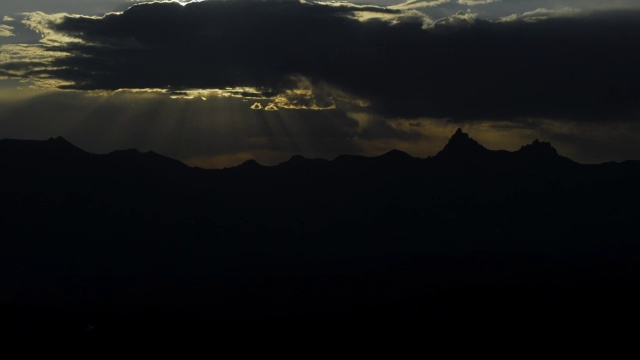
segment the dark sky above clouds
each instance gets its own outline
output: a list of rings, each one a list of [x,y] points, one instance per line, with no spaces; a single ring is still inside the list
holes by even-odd
[[[489,147],[513,149],[537,137],[550,141],[564,154],[586,162],[640,158],[637,133],[640,111],[640,5],[635,1],[549,1],[543,0],[370,2],[357,4],[320,2],[235,0],[224,1],[141,3],[111,0],[77,1],[34,1],[5,1],[0,7],[0,90],[0,137],[64,136],[95,151],[107,151],[125,146],[147,148],[196,164],[219,167],[245,157],[256,157],[266,162],[278,162],[293,154],[328,157],[347,152],[374,155],[397,147],[421,157],[435,153],[454,127],[461,126]],[[38,118],[30,109],[50,107],[57,102],[68,103]],[[189,125],[193,131],[167,132],[167,123]],[[127,121],[110,120],[105,105]],[[163,114],[151,109],[166,108]]]

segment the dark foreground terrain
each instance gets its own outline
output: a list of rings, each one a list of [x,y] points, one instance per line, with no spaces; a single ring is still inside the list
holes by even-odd
[[[395,150],[378,157],[341,156],[331,161],[295,157],[277,166],[265,167],[250,161],[232,169],[212,170],[193,168],[157,154],[126,150],[103,155],[87,153],[61,138],[44,141],[0,140],[0,311],[2,331],[31,335],[78,334],[94,336],[156,334],[222,333],[229,337],[270,337],[283,332],[300,336],[330,334],[390,334],[432,332],[500,326],[504,329],[610,331],[639,320],[637,287],[640,279],[638,223],[640,212],[640,161],[583,166],[557,154],[550,144],[536,141],[514,152],[488,150],[459,130],[439,154],[423,160]]]

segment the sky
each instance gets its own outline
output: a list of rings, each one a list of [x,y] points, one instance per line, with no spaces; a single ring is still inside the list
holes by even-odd
[[[271,166],[297,155],[331,159],[343,153],[376,156],[396,148],[422,158],[436,154],[459,126],[488,148],[514,150],[536,139],[550,142],[561,154],[583,163],[640,159],[640,30],[640,2],[636,0],[607,1],[573,0],[452,0],[409,1],[377,0],[347,2],[279,0],[147,1],[101,0],[3,0],[0,6],[0,138],[39,139],[62,136],[87,151],[102,153],[127,148],[158,152],[195,166],[219,168],[237,165],[250,158]]]

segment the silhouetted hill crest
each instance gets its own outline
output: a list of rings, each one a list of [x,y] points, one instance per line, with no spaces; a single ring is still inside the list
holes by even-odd
[[[428,173],[430,168],[441,170],[455,170],[454,172],[446,171],[447,176],[454,176],[464,169],[483,169],[492,173],[503,173],[518,169],[530,172],[546,169],[560,169],[569,164],[579,165],[569,159],[558,154],[557,150],[549,143],[537,139],[513,152],[503,150],[493,151],[485,148],[461,129],[457,129],[443,149],[436,155],[426,159],[414,157],[403,151],[395,149],[379,156],[369,157],[358,155],[341,155],[332,160],[306,158],[300,155],[294,155],[288,160],[276,166],[265,166],[252,159],[237,166],[216,171],[221,174],[235,169],[244,174],[249,174],[262,169],[272,169],[267,172],[275,176],[286,176],[298,174],[355,175],[386,173],[390,176],[394,173]],[[77,147],[62,137],[56,137],[44,141],[4,139],[0,141],[0,159],[4,165],[20,164],[21,168],[39,169],[43,171],[54,169],[79,172],[83,169],[108,167],[114,165],[122,172],[149,172],[153,174],[182,174],[192,170],[196,172],[198,168],[192,168],[177,160],[149,151],[144,153],[135,149],[119,150],[103,155],[89,153]]]
[[[416,158],[407,153],[403,151],[396,149],[392,149],[392,150],[384,154],[377,157],[378,158],[382,159],[397,160],[407,160],[414,159]]]
[[[20,166],[26,166],[43,171],[56,171],[75,166],[86,166],[86,161],[95,155],[87,152],[77,147],[61,137],[44,140],[28,140],[6,139],[0,140],[0,158],[3,164],[20,164]]]
[[[312,170],[321,168],[325,166],[330,161],[323,159],[312,159],[306,158],[301,155],[294,155],[288,160],[276,166],[279,168],[288,169],[297,169]]]
[[[251,159],[247,160],[235,168],[240,169],[253,169],[264,168],[264,166],[260,164],[255,160],[254,159]]]
[[[64,138],[60,136],[59,137],[53,138],[49,138],[46,142],[48,145],[56,149],[63,149],[76,151],[80,151],[84,152],[85,151],[81,149],[76,146]]]
[[[308,159],[301,155],[294,155],[286,162],[289,163],[293,163],[291,164],[297,163],[301,163],[307,161]]]

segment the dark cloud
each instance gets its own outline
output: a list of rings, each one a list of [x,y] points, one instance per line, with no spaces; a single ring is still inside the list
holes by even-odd
[[[301,75],[314,84],[321,82],[369,102],[371,110],[385,116],[419,117],[424,116],[461,119],[507,119],[527,117],[566,119],[623,120],[640,118],[640,53],[637,46],[640,40],[640,11],[614,11],[538,17],[534,21],[515,17],[508,21],[488,21],[463,13],[429,26],[423,17],[400,10],[368,6],[328,5],[282,1],[206,1],[183,6],[176,3],[139,4],[120,14],[110,14],[102,18],[68,17],[54,26],[54,31],[83,40],[53,47],[72,55],[55,59],[50,69],[40,69],[38,73],[74,83],[66,87],[77,89],[159,88],[173,90],[236,87],[258,87],[275,94],[295,89]],[[367,14],[367,22],[355,18],[361,13]]]
[[[344,16],[357,11],[373,11],[383,13],[398,13],[400,11],[374,7],[319,6],[290,1],[259,2],[255,1],[215,1],[182,5],[175,3],[154,3],[135,6],[120,15],[113,14],[100,18],[71,17],[56,26],[56,30],[84,40],[85,44],[74,44],[63,50],[72,52],[75,56],[59,60],[55,65],[68,69],[78,69],[77,73],[55,73],[76,83],[75,88],[85,89],[154,88],[176,87],[181,88],[219,88],[241,86],[256,86],[270,88],[295,87],[289,76],[299,73],[306,73],[321,61],[327,60],[325,50],[348,52],[351,45],[340,40],[339,31],[359,32],[359,23]],[[313,57],[317,58],[314,65],[308,62]]]

